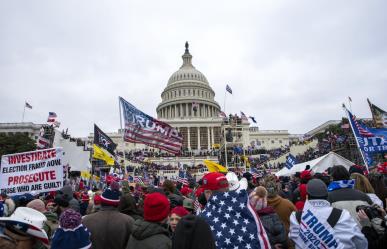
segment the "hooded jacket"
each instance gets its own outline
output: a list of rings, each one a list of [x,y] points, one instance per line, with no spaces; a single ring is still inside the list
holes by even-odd
[[[362,249],[367,248],[368,244],[367,240],[360,230],[355,221],[351,216],[347,210],[343,210],[339,219],[336,224],[333,228],[335,238],[338,243],[342,249]],[[314,214],[317,219],[320,220],[326,221],[330,215],[333,209],[328,201],[324,200],[310,200],[309,203],[313,206],[315,210]],[[289,238],[295,242],[297,248],[303,249],[304,245],[300,236],[300,225],[296,217],[295,212],[292,212],[290,219],[291,224],[290,227]],[[303,218],[305,214],[305,209],[302,214]]]
[[[121,195],[120,202],[118,208],[118,210],[122,213],[130,216],[135,220],[142,219],[142,217],[141,212],[137,209],[136,205],[135,200],[130,194],[126,194],[122,196]]]
[[[357,219],[357,216],[356,207],[360,205],[372,205],[372,202],[370,198],[364,193],[360,191],[354,189],[348,188],[344,188],[340,189],[334,190],[328,193],[328,201],[331,203],[332,207],[338,208],[340,209],[344,209],[348,211],[359,226],[360,227],[362,226],[361,225]]]
[[[209,225],[204,219],[199,216],[191,215],[187,215],[180,220],[176,228],[175,233],[173,239],[173,249],[216,249],[215,242]]]
[[[292,203],[288,200],[281,197],[277,195],[277,196],[270,198],[267,199],[267,205],[273,207],[276,213],[277,213],[285,227],[286,233],[289,231],[290,222],[289,219],[290,216],[293,211],[296,211],[296,208],[293,203]]]
[[[78,212],[80,212],[80,205],[78,200],[73,197],[73,192],[71,186],[67,185],[66,185],[59,191],[58,196],[59,196],[63,195],[68,202],[69,200],[69,208],[70,208]]]
[[[135,221],[133,231],[127,244],[126,249],[168,249],[172,249],[172,243],[169,237],[168,230],[160,225],[159,223],[155,223],[146,221],[140,219]]]
[[[269,238],[271,246],[274,247],[275,244],[281,244],[283,248],[286,248],[286,241],[287,243],[285,228],[279,217],[275,212],[275,211],[272,207],[268,206],[268,207],[258,210],[257,213],[262,223]]]
[[[100,211],[88,215],[84,217],[82,222],[87,228],[91,233],[91,238],[93,249],[121,249],[126,247],[129,237],[132,232],[134,220],[130,216],[120,213],[116,208],[107,206],[102,206]]]

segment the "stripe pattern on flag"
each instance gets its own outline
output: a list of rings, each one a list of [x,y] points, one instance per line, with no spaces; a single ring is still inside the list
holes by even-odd
[[[177,154],[181,151],[182,143],[183,139],[181,135],[177,130],[166,123],[160,121],[142,112],[125,100],[120,97],[120,101],[122,105],[123,109],[123,113],[125,124],[124,139],[126,142],[141,143],[164,150],[170,153]]]
[[[186,172],[184,171],[179,171],[179,176],[178,174],[177,182],[182,183],[184,185],[189,185],[189,183]]]

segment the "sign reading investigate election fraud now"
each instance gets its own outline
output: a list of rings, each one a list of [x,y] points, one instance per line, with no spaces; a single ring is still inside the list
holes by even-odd
[[[33,191],[36,193],[47,192],[57,190],[61,188],[63,184],[63,166],[62,162],[63,152],[63,148],[50,148],[52,149],[39,150],[7,155],[3,155],[1,159],[0,176],[0,191],[6,193],[11,196],[24,194]]]

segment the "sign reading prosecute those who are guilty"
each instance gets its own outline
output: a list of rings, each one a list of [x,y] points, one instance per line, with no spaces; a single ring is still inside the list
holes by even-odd
[[[3,155],[1,159],[0,176],[0,192],[3,192],[10,196],[20,195],[34,191],[36,193],[54,191],[60,189],[63,184],[63,148],[52,148],[49,149],[25,152],[15,154]]]

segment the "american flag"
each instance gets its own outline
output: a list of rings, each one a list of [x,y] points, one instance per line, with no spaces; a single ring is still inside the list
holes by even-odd
[[[141,177],[139,176],[134,176],[133,180],[134,180],[135,183],[138,183],[143,185],[144,183]]]
[[[179,174],[177,180],[177,182],[179,182],[183,184],[184,185],[189,185],[189,183],[186,171],[179,170]]]
[[[217,248],[232,249],[237,248],[242,249],[266,249],[271,247],[266,233],[262,224],[254,211],[250,205],[248,199],[248,193],[244,190],[239,190],[215,194],[211,197],[205,207],[204,211],[200,214],[207,222],[209,224],[216,242]]]
[[[176,129],[172,127],[168,124],[155,119],[152,117],[142,112],[136,108],[124,99],[120,97],[120,102],[123,108],[123,113],[125,125],[124,137],[124,141],[129,142],[146,144],[146,145],[158,148],[174,154],[178,154],[181,150],[183,140],[182,136]]]
[[[364,137],[374,137],[374,134],[369,131],[368,130],[367,128],[357,121],[355,116],[353,115],[351,115],[351,117],[355,126],[354,128],[356,127],[360,135]]]
[[[198,200],[196,198],[195,201],[193,203],[195,213],[200,213],[201,209],[201,206]]]
[[[218,117],[225,118],[226,118],[226,114],[222,111],[220,111],[218,115],[220,116]]]
[[[246,115],[245,116],[244,112],[240,111],[241,115],[241,119],[245,121],[248,121],[248,119]]]
[[[40,149],[44,149],[49,148],[50,142],[50,141],[42,136],[39,136],[37,142],[37,147]]]
[[[230,93],[231,94],[232,94],[232,90],[230,86],[227,84],[226,87],[226,91]]]
[[[254,179],[255,177],[256,179],[259,178],[263,177],[263,175],[260,171],[259,173],[256,168],[252,168],[251,167],[250,172]]]
[[[32,109],[32,106],[27,102],[25,102],[25,107],[30,108],[28,109]]]
[[[47,121],[49,123],[54,123],[56,121],[57,115],[55,112],[49,112],[49,115]]]

